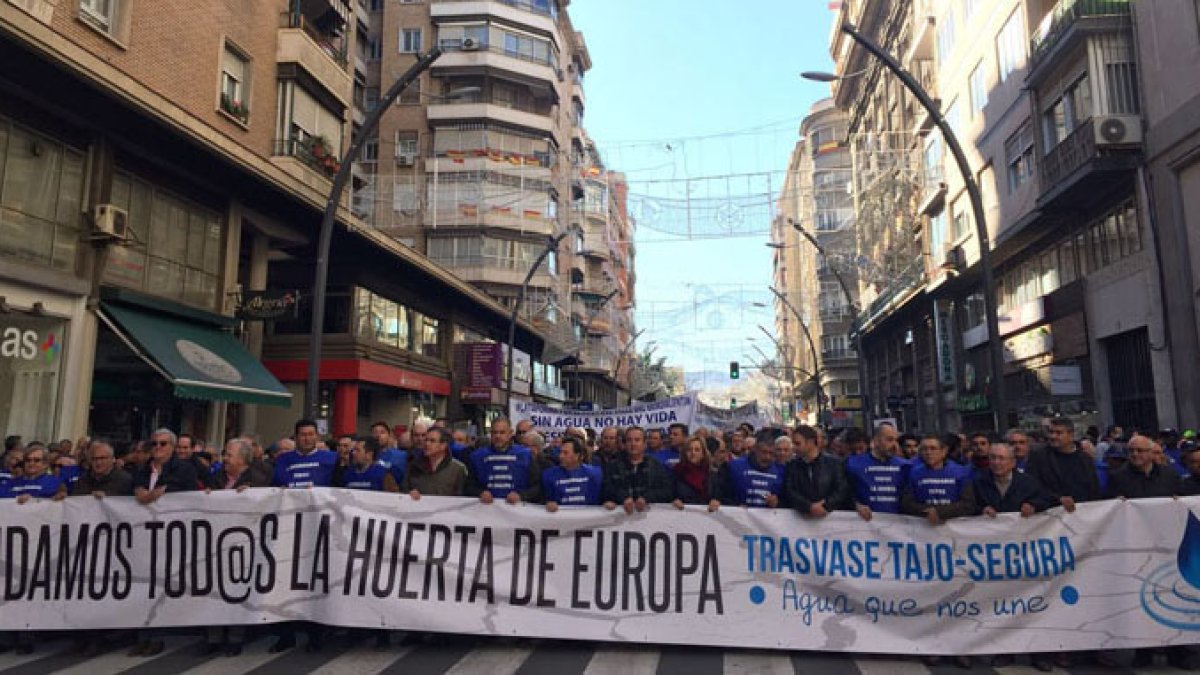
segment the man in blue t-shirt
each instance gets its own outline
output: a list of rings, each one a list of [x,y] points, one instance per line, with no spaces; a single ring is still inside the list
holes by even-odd
[[[783,488],[785,470],[783,465],[775,462],[774,441],[765,434],[756,439],[753,450],[740,457],[735,458],[721,469],[718,475],[718,497],[723,504],[773,508],[778,507]]]
[[[296,450],[278,456],[275,463],[272,485],[287,488],[328,487],[332,485],[333,474],[337,463],[337,455],[334,451],[317,449],[318,432],[316,423],[311,420],[303,419],[295,423],[294,430]]]
[[[350,489],[376,491],[383,491],[385,480],[389,472],[389,468],[379,463],[376,459],[379,448],[378,442],[375,438],[369,437],[360,441],[354,442],[350,450],[349,463],[340,473],[338,485]]]
[[[947,460],[947,448],[937,434],[929,434],[921,439],[919,459],[912,463],[905,481],[901,501],[902,510],[909,515],[924,516],[930,524],[937,525],[951,518],[974,515],[975,501],[972,469]],[[988,452],[992,446],[986,436]]]
[[[600,467],[583,463],[584,450],[579,439],[572,437],[565,437],[560,447],[559,464],[545,470],[542,474],[542,485],[545,496],[547,511],[554,512],[561,506],[570,506],[599,505],[601,496],[602,474]]]
[[[31,444],[24,457],[24,476],[20,478],[15,478],[4,484],[4,498],[16,498],[17,503],[24,503],[33,498],[50,498],[56,495],[61,485],[61,479],[49,472],[47,464],[47,452],[44,446]]]
[[[900,512],[900,495],[907,475],[908,463],[897,457],[899,433],[891,424],[881,424],[877,429],[868,452],[851,456],[846,459],[846,471],[854,493],[856,512],[865,520],[870,521],[874,512],[895,514]]]
[[[482,503],[489,504],[496,498],[502,498],[510,504],[516,504],[522,501],[538,503],[541,499],[541,467],[538,459],[529,448],[513,443],[513,429],[508,419],[499,418],[492,422],[490,430],[490,445],[476,450],[469,455],[467,466],[469,473],[465,490],[468,496],[478,496]]]

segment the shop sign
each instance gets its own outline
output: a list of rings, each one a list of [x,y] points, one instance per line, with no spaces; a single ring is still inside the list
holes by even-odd
[[[1081,396],[1083,392],[1081,367],[1077,365],[1069,365],[1065,366],[1050,366],[1050,394],[1056,396]]]
[[[243,292],[241,302],[236,312],[236,316],[240,319],[248,321],[270,321],[296,318],[300,294],[295,290],[269,290],[265,291],[249,291]]]
[[[486,389],[503,387],[504,355],[504,345],[497,343],[472,343],[461,346],[465,354],[465,374],[466,386],[472,389]]]
[[[6,317],[0,329],[0,358],[21,362],[31,362],[31,366],[38,364],[51,365],[55,363],[62,349],[63,321],[55,319],[46,319],[19,314]]]
[[[1054,344],[1051,326],[1042,326],[1042,327],[1027,331],[1008,339],[1004,343],[1004,359],[1006,363],[1025,360],[1051,352]]]
[[[987,396],[982,394],[969,394],[958,397],[957,404],[957,411],[967,413],[985,411],[989,409],[990,405]]]
[[[841,395],[833,397],[833,410],[861,410],[863,406],[863,401],[861,395]]]
[[[938,382],[944,386],[954,386],[955,380],[954,347],[949,303],[938,302],[934,313],[938,366]]]

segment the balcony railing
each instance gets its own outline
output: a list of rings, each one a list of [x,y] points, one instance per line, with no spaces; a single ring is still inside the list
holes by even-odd
[[[335,151],[321,143],[317,142],[313,139],[300,140],[296,139],[277,140],[275,140],[273,155],[278,156],[289,156],[298,159],[311,168],[330,178],[340,169],[340,164]]]
[[[1042,169],[1045,189],[1050,189],[1097,154],[1093,121],[1091,117],[1075,129],[1046,155],[1042,158]]]
[[[1039,62],[1067,32],[1075,22],[1084,17],[1131,16],[1131,0],[1060,0],[1047,14],[1035,32],[1030,43],[1030,61],[1031,65]]]
[[[555,4],[555,0],[492,0],[501,4],[537,14],[547,16],[553,18],[557,18],[557,8]],[[470,0],[437,0],[439,3],[472,1]]]
[[[313,40],[322,50],[342,67],[346,68],[348,63],[347,52],[347,39],[332,32],[323,31],[314,24],[311,19],[299,12],[284,12],[281,16],[281,28],[299,28]]]
[[[464,49],[459,41],[452,40],[443,40],[439,44],[446,53],[458,52],[471,53],[486,52],[493,53],[539,65],[547,66],[557,70],[557,62],[553,54],[545,56],[523,53],[519,50],[509,49],[502,46],[492,45],[486,42],[478,43],[470,49]]]
[[[857,359],[857,353],[852,349],[842,348],[840,349],[826,349],[821,351],[822,360],[827,361],[845,359]]]

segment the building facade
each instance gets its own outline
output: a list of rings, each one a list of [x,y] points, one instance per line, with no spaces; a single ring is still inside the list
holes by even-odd
[[[357,13],[352,116],[357,125],[379,104],[380,94],[424,52],[436,45],[445,52],[382,116],[377,133],[365,140],[363,159],[355,168],[353,211],[373,228],[419,252],[508,307],[515,306],[526,275],[552,238],[574,227],[575,233],[562,239],[528,281],[519,313],[546,334],[552,346],[546,362],[533,360],[533,386],[516,396],[557,405],[587,401],[614,406],[622,389],[612,367],[622,346],[620,326],[631,325],[632,294],[616,269],[632,264],[614,234],[631,221],[615,208],[615,182],[584,131],[584,75],[592,65],[583,36],[574,29],[563,0],[385,2],[373,0]]]
[[[855,192],[860,251],[870,259],[910,261],[912,271],[886,270],[896,280],[881,291],[862,283],[865,311],[860,324],[868,357],[867,393],[872,412],[915,429],[1037,427],[1050,417],[1067,417],[1082,427],[1115,423],[1141,428],[1176,425],[1180,419],[1166,336],[1163,290],[1146,194],[1138,182],[1143,165],[1144,91],[1131,2],[915,0],[901,3],[845,2],[840,20],[850,20],[899,58],[929,92],[962,145],[974,180],[980,185],[995,277],[1000,336],[989,337],[985,321],[976,226],[961,174],[932,120],[880,65],[839,32],[832,42],[840,73],[867,72],[835,84],[835,100],[849,112],[854,154],[857,173],[883,165],[893,185],[882,209],[866,187]],[[1002,375],[992,374],[987,349],[995,338],[1003,342],[1005,368]],[[1009,415],[999,420],[990,406],[997,386],[1004,386]]]
[[[242,429],[272,436],[288,433],[299,411],[308,355],[306,329],[317,230],[332,181],[352,132],[354,27],[362,7],[339,1],[256,3],[235,9],[218,2],[32,2],[0,2],[0,48],[7,72],[0,90],[0,313],[5,341],[0,368],[0,423],[8,433],[45,440],[94,434],[119,442],[142,438],[161,425],[215,440]],[[450,346],[469,340],[506,340],[508,311],[484,293],[387,236],[357,224],[345,199],[335,227],[318,400],[329,432],[354,432],[373,416],[408,424],[418,415],[457,417]],[[271,323],[238,317],[255,292],[266,292],[290,310]],[[517,349],[540,359],[546,339],[523,319],[517,325]],[[364,383],[380,390],[363,396]]]

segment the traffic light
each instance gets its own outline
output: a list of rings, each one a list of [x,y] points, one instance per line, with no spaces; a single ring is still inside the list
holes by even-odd
[[[731,361],[729,365],[729,373],[730,379],[739,379],[740,375],[739,363],[736,361]]]
[[[735,398],[731,398],[730,401],[730,408],[731,410],[736,408],[737,406],[737,399]]]

